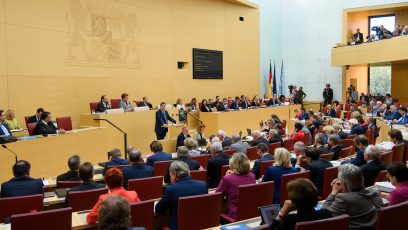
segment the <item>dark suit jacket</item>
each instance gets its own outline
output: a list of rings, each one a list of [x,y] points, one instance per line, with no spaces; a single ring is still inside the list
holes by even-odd
[[[332,163],[324,159],[320,158],[317,160],[312,162],[304,167],[306,170],[310,170],[311,174],[310,176],[310,180],[314,183],[319,192],[320,196],[322,194],[323,182],[324,173],[325,169],[329,167],[333,167]]]
[[[353,126],[349,134],[350,135],[358,134],[357,135],[365,134],[364,130],[360,125],[357,125]]]
[[[250,106],[248,102],[247,101],[243,101],[242,103],[241,101],[241,107],[242,109],[246,109]]]
[[[15,177],[8,181],[3,183],[1,186],[1,195],[0,197],[10,197],[23,196],[39,194],[43,194],[43,189],[44,185],[41,179],[34,179],[28,176],[24,176],[20,177]]]
[[[106,163],[102,172],[103,176],[104,175],[106,171],[107,171],[109,166],[122,165],[127,165],[129,164],[128,160],[123,159],[119,158],[115,158],[111,160]]]
[[[318,146],[320,147],[316,148],[317,149],[315,150],[319,152],[319,154],[325,154],[329,151],[323,146]]]
[[[302,222],[319,220],[329,218],[332,216],[330,212],[329,211],[325,209],[321,209],[317,211],[313,208],[309,208],[311,209],[298,209],[296,213],[297,214],[288,214],[282,217],[281,221],[278,221],[274,220],[272,224],[270,229],[275,230],[284,230],[295,229],[296,223],[298,222]]]
[[[146,165],[153,167],[154,167],[154,162],[161,161],[165,161],[172,160],[172,155],[170,153],[160,152],[156,152],[155,154],[147,158]]]
[[[112,108],[109,106],[105,106],[103,102],[99,102],[97,106],[96,112],[105,112],[106,110]]]
[[[179,146],[184,146],[184,142],[186,138],[183,133],[180,133],[177,138],[176,148],[176,152]],[[188,135],[187,133],[187,137],[190,137],[189,133]]]
[[[398,109],[395,109],[395,111],[389,115],[385,116],[384,115],[384,119],[389,120],[397,119],[398,120],[401,116],[401,114],[400,114]]]
[[[260,158],[255,161],[253,166],[252,171],[256,177],[257,178],[261,177],[260,176],[259,173],[260,175],[260,166],[261,162],[266,161],[273,160],[275,159],[274,156],[273,156],[269,154],[266,154],[264,155]]]
[[[193,180],[190,176],[186,176],[179,179],[172,185],[166,187],[163,196],[160,200],[155,207],[155,213],[161,214],[165,213],[170,212],[170,229],[173,230],[177,229],[178,207],[178,201],[179,197],[182,197],[198,195],[208,194],[208,188],[205,182],[201,181]]]
[[[12,134],[7,124],[5,123],[1,124],[0,122],[0,126],[3,125],[7,130],[9,135],[12,136]],[[5,131],[4,133],[1,127],[0,129],[0,136],[2,136],[6,135]]]
[[[36,123],[41,120],[38,116],[38,120],[36,115],[34,115],[34,116],[32,116],[29,118],[27,122],[30,123]]]
[[[124,178],[123,186],[126,190],[128,187],[128,180],[133,179],[138,179],[142,178],[153,177],[154,175],[154,168],[141,163],[134,163],[136,164],[132,164],[130,167],[126,167],[122,169],[123,174]]]
[[[232,143],[232,141],[230,137],[225,137],[223,141],[222,142],[222,147],[224,148],[229,147]]]
[[[141,107],[148,106],[150,109],[153,108],[151,103],[148,102],[146,103],[142,101],[143,102],[139,102],[137,105],[137,107]]]
[[[209,160],[207,165],[207,169],[208,183],[209,187],[214,188],[218,187],[219,183],[221,179],[221,169],[223,165],[229,165],[229,162],[230,156],[221,151],[220,151],[216,153],[216,155]]]
[[[216,109],[217,107],[217,111],[226,111],[225,105],[224,104],[220,102],[217,106]]]
[[[198,161],[194,160],[189,157],[184,156],[180,156],[182,157],[177,158],[177,160],[185,162],[189,167],[190,171],[193,170],[198,170],[200,167],[200,165]],[[164,178],[164,182],[167,183],[171,183],[169,169],[168,169],[166,174]]]
[[[276,143],[280,142],[282,146],[283,144],[283,139],[279,136],[277,137],[271,138],[267,141],[269,141],[269,144]]]
[[[329,153],[333,152],[334,154],[332,158],[332,160],[336,160],[339,159],[340,152],[342,148],[342,145],[336,145],[338,146],[334,146],[328,149],[330,150],[326,151]]]
[[[164,111],[164,115],[162,111],[160,109],[156,111],[155,132],[158,133],[166,133],[168,129],[163,127],[160,127],[164,124],[168,124],[169,123],[165,120],[170,121],[174,123],[177,123],[177,121],[172,118],[166,110]]]
[[[83,191],[96,189],[103,188],[106,186],[103,184],[95,183],[92,181],[83,181],[80,185],[73,187],[68,190],[67,189],[67,194],[65,198],[65,204],[68,208],[69,205],[68,194],[71,190],[72,192],[79,191]]]
[[[269,146],[269,142],[266,138],[262,137],[258,138],[258,139],[253,141],[251,145],[252,146],[256,146],[260,143],[264,143],[268,146]]]
[[[385,170],[386,168],[386,164],[380,161],[376,160],[372,161],[371,161],[366,164],[362,165],[360,168],[362,172],[364,179],[364,186],[367,187],[374,185],[375,180],[377,176],[380,172],[381,170]]]
[[[354,43],[356,44],[360,44],[364,42],[364,38],[363,33],[359,32],[361,33],[355,33],[354,36],[356,42]],[[359,38],[359,41],[357,41],[357,38]]]
[[[252,101],[251,106],[258,107],[261,105],[257,102],[259,101],[254,101],[256,100]]]
[[[57,129],[53,123],[52,121],[51,121],[46,124],[41,120],[40,120],[35,127],[33,132],[35,136],[36,135],[55,134],[57,133]]]
[[[72,170],[71,170],[67,172],[58,176],[57,178],[57,182],[60,181],[81,181],[80,177],[79,176],[78,171]]]
[[[200,108],[200,111],[203,112],[212,112],[211,106],[207,105],[207,106],[202,105]]]
[[[306,112],[302,113],[302,114],[299,118],[299,120],[309,120],[310,118],[309,119],[309,114]]]
[[[339,139],[346,139],[348,135],[344,132],[341,130],[336,134],[341,138]]]
[[[280,102],[277,100],[271,100],[273,99],[269,100],[268,106],[271,106],[280,105]]]
[[[328,111],[327,112],[325,115],[327,116],[336,117],[336,111],[333,109],[331,109]]]
[[[231,107],[230,108],[234,110],[238,110],[239,108],[239,104],[235,101],[234,100],[231,104]]]

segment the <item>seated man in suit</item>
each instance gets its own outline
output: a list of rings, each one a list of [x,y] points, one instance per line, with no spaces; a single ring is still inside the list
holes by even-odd
[[[309,115],[308,113],[304,107],[301,107],[300,110],[301,115],[300,115],[298,119],[301,120],[309,120],[310,118],[309,119]]]
[[[249,148],[249,144],[246,142],[242,142],[240,136],[237,134],[233,134],[231,138],[232,143],[229,147],[229,149],[232,149],[237,151],[235,152],[240,152],[246,154],[247,154],[247,149]]]
[[[64,134],[66,131],[63,129],[57,129],[52,121],[51,122],[52,117],[50,112],[46,112],[46,111],[41,114],[41,119],[37,124],[34,129],[34,135],[39,135],[58,134]]]
[[[29,176],[30,170],[31,165],[27,161],[23,160],[19,160],[14,164],[12,169],[13,171],[14,178],[6,182],[1,185],[1,192],[0,197],[4,198],[7,197],[12,197],[32,195],[39,194],[43,194],[43,187],[44,185],[41,179],[34,179]]]
[[[353,35],[355,42],[355,44],[360,44],[364,42],[364,38],[363,33],[360,32],[360,29],[357,29],[356,33]]]
[[[326,138],[325,134],[321,133],[317,133],[315,136],[315,145],[316,151],[320,154],[326,154],[327,152],[327,150],[324,145],[325,145],[325,138]]]
[[[212,156],[208,162],[207,166],[207,170],[208,182],[209,187],[214,188],[218,187],[221,177],[222,166],[225,165],[229,165],[229,162],[230,156],[224,153],[223,150],[221,143],[217,142],[213,142],[210,147],[210,151]]]
[[[335,134],[331,134],[328,139],[328,148],[327,153],[334,153],[332,159],[332,160],[336,160],[339,159],[341,148],[342,150],[342,145],[339,144],[339,136]]]
[[[177,138],[176,149],[177,152],[178,147],[183,146],[184,146],[184,143],[185,139],[191,137],[189,133],[189,131],[187,127],[188,126],[184,126],[181,128],[181,132],[178,136]]]
[[[340,139],[346,139],[348,135],[344,132],[341,129],[340,125],[337,123],[333,123],[335,124],[332,124],[333,129],[334,127],[335,133],[336,134],[338,135]]]
[[[102,95],[101,98],[100,102],[98,103],[97,108],[95,112],[103,113],[104,112],[108,109],[111,109],[111,107],[109,99],[106,95]]]
[[[192,170],[196,170],[203,169],[200,165],[198,161],[191,159],[190,155],[189,154],[189,150],[187,147],[183,146],[182,146],[178,148],[177,153],[177,159],[175,160],[182,161],[188,165],[190,171]],[[164,178],[164,182],[167,183],[171,183],[170,172],[168,169],[167,173]]]
[[[277,143],[280,142],[282,146],[283,144],[283,138],[282,140],[281,136],[278,131],[274,129],[270,129],[268,135],[268,140],[270,144],[275,143]]]
[[[297,166],[296,165],[297,159],[299,156],[305,156],[305,148],[306,148],[305,144],[301,141],[296,141],[298,142],[295,142],[293,147],[294,151],[293,151],[296,156],[297,157],[293,157],[291,156],[290,160],[293,167]]]
[[[268,145],[269,145],[269,142],[260,131],[256,130],[252,132],[253,141],[251,145],[252,146],[256,146],[260,143],[264,143]]]
[[[332,163],[322,158],[320,158],[320,152],[313,148],[306,148],[305,152],[305,156],[298,156],[296,165],[300,167],[300,166],[302,162],[306,157],[307,165],[303,168],[310,171],[311,172],[310,179],[315,185],[318,190],[320,196],[321,195],[322,195],[324,172],[326,168],[333,167]]]
[[[178,209],[178,201],[180,197],[192,196],[199,195],[208,194],[208,189],[207,185],[204,181],[200,181],[194,180],[190,177],[190,171],[188,166],[185,162],[179,161],[175,161],[171,163],[169,168],[172,185],[166,187],[163,196],[160,200],[155,207],[155,213],[162,214],[170,212],[170,229],[177,229]]]
[[[80,185],[73,187],[68,190],[67,189],[67,194],[65,198],[65,202],[66,206],[69,206],[68,194],[70,190],[72,192],[77,191],[82,191],[95,189],[104,188],[105,186],[104,184],[94,183],[93,179],[94,175],[94,170],[93,165],[89,162],[85,162],[79,166],[79,177],[81,181],[82,181]]]
[[[362,172],[364,179],[364,187],[369,187],[373,185],[374,185],[375,180],[378,175],[381,171],[386,169],[386,164],[380,161],[379,157],[380,157],[382,151],[379,147],[372,145],[368,145],[364,152],[364,157],[367,162],[367,164],[362,165],[360,168]]]
[[[351,130],[349,134],[350,135],[354,135],[354,134],[358,135],[362,135],[366,133],[365,132],[363,128],[364,127],[361,127],[357,119],[353,118],[349,120],[349,124],[351,128]]]
[[[327,114],[326,112],[325,116],[336,117],[336,112],[334,108],[331,108],[333,107],[329,104],[328,106],[327,104]]]
[[[163,152],[163,147],[161,143],[160,142],[156,142],[152,144],[151,148],[154,154],[152,156],[148,157],[146,161],[146,165],[153,167],[154,167],[154,163],[160,161],[165,161],[172,160],[172,155],[169,153],[167,153]]]
[[[228,105],[228,101],[227,98],[223,98],[223,101],[219,103],[217,107],[216,106],[217,110],[218,111],[228,111],[229,109]]]
[[[354,140],[356,148],[357,146],[356,153],[356,157],[349,159],[351,160],[346,160],[341,163],[343,164],[350,163],[355,165],[359,167],[367,163],[366,159],[364,158],[364,154],[365,150],[368,145],[368,140],[366,136],[364,135],[358,135]]]
[[[141,153],[140,150],[131,149],[128,154],[130,163],[131,163],[131,166],[123,168],[122,170],[124,178],[124,182],[123,187],[128,190],[128,181],[131,179],[138,179],[142,178],[153,177],[154,175],[154,168],[145,164]]]
[[[0,138],[3,137],[7,137],[12,136],[12,134],[8,126],[5,121],[6,117],[6,115],[4,111],[5,110],[0,110]]]
[[[400,112],[399,111],[395,105],[391,105],[390,108],[390,115],[388,115],[384,116],[384,119],[392,121],[394,120],[398,120],[401,116]]]
[[[68,159],[68,163],[69,171],[65,173],[58,176],[57,179],[57,184],[58,182],[59,181],[80,181],[80,178],[78,172],[81,163],[80,161],[80,157],[77,155],[73,155]]]
[[[261,162],[266,161],[274,160],[275,159],[274,156],[269,154],[268,145],[267,145],[264,143],[260,143],[256,146],[257,148],[257,153],[260,158],[255,161],[253,166],[252,171],[256,177],[257,178],[258,178],[263,175],[260,175],[260,168]]]
[[[240,107],[243,109],[247,109],[251,106],[249,102],[248,97],[246,97],[242,95],[241,98],[241,103]]]
[[[167,131],[168,133],[168,123],[169,119],[172,123],[176,124],[178,122],[172,118],[166,110],[166,104],[165,102],[161,102],[160,105],[160,109],[156,111],[155,116],[155,131],[157,139],[157,140],[161,140],[165,138]]]
[[[151,103],[148,101],[148,97],[146,96],[144,96],[143,99],[143,101],[138,103],[137,106],[138,107],[149,107],[151,109],[153,108]]]
[[[390,139],[395,145],[402,144],[405,146],[404,156],[403,158],[403,162],[405,162],[407,158],[407,154],[408,154],[406,151],[407,150],[406,145],[407,147],[408,142],[403,139],[403,136],[401,131],[397,129],[393,129],[388,132],[388,135]]]
[[[44,109],[43,108],[39,108],[36,110],[36,114],[32,116],[28,119],[27,123],[36,123],[41,120],[41,115],[44,111]]]
[[[216,135],[222,143],[222,147],[225,148],[229,147],[232,143],[232,142],[231,138],[227,136],[225,131],[223,130],[219,130]]]
[[[394,118],[393,123],[400,125],[404,125],[408,124],[408,119],[407,108],[403,106],[401,108],[400,106],[399,112],[401,116],[399,119],[395,119]]]
[[[109,154],[110,160],[106,163],[102,172],[103,176],[108,169],[108,167],[118,165],[127,165],[129,164],[128,160],[123,159],[121,158],[122,156],[121,151],[117,148],[115,148],[109,152]]]
[[[235,110],[239,110],[240,104],[240,99],[239,97],[235,97],[235,99],[231,104],[231,109]]]

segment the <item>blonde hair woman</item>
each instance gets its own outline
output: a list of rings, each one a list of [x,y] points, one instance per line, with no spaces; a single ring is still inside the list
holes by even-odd
[[[228,216],[235,219],[237,218],[237,209],[236,202],[237,202],[239,186],[241,185],[252,184],[256,183],[255,175],[250,171],[250,162],[246,155],[242,153],[238,152],[233,155],[230,159],[229,164],[230,169],[226,175],[222,179],[216,191],[216,192],[220,192],[227,197],[227,202]]]
[[[15,119],[15,114],[13,110],[7,110],[5,114],[6,115],[6,119],[5,122],[10,130],[21,129],[21,127],[16,118]]]
[[[281,181],[282,175],[287,174],[298,172],[300,171],[300,168],[296,168],[292,166],[290,159],[290,153],[287,149],[283,148],[277,148],[274,153],[275,159],[273,166],[269,167],[268,167],[262,180],[262,182],[269,181],[274,181],[275,183],[274,198],[273,202],[276,204],[280,204],[280,193]]]

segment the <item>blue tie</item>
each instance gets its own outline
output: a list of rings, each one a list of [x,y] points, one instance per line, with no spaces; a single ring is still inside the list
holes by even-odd
[[[165,111],[162,111],[162,112],[164,116],[165,125],[166,123],[167,125],[168,120],[167,122],[167,119]]]

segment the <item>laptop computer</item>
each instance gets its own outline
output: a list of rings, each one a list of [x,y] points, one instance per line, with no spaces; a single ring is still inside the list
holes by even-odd
[[[262,221],[261,224],[266,224],[270,226],[276,217],[278,216],[281,209],[280,204],[274,204],[272,205],[271,205],[259,207],[259,211],[261,216]]]
[[[56,194],[58,198],[65,198],[67,194],[67,191],[70,189],[68,188],[63,188],[59,189],[55,189],[55,194]]]

